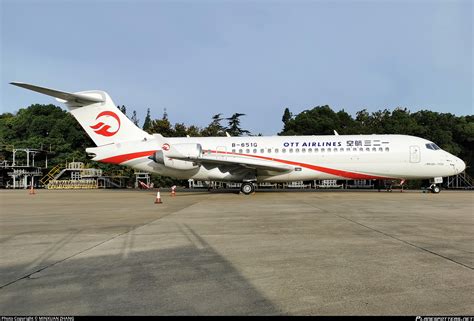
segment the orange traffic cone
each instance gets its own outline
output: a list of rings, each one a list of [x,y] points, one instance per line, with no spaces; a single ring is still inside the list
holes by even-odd
[[[34,195],[35,194],[34,185],[32,184],[31,183],[29,193],[30,195]]]
[[[172,197],[176,196],[176,186],[172,186],[171,189],[171,195]]]
[[[160,193],[159,189],[158,189],[155,201],[154,203],[157,204],[162,204],[161,197],[160,198]]]

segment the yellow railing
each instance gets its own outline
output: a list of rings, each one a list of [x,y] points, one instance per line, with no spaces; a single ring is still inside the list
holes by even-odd
[[[58,164],[49,171],[45,176],[40,179],[40,183],[45,186],[47,185],[50,180],[54,179],[55,175],[56,175],[61,171],[62,167],[60,164]]]
[[[98,185],[97,180],[91,179],[83,179],[81,180],[52,180],[48,183],[47,188],[50,189],[97,189]]]

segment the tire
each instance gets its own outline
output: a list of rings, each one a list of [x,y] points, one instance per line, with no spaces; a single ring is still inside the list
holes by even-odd
[[[255,190],[254,184],[252,183],[243,183],[241,186],[241,192],[246,195],[248,195],[254,192]]]
[[[431,190],[432,192],[433,193],[438,194],[436,193],[440,193],[440,188],[437,186],[433,186]]]

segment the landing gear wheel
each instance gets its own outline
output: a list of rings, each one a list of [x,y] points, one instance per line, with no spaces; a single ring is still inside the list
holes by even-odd
[[[437,186],[433,186],[431,189],[432,193],[436,193],[434,194],[440,193],[440,188]]]
[[[246,195],[248,195],[254,192],[255,191],[255,187],[253,183],[246,182],[248,183],[243,183],[241,186],[241,192]]]

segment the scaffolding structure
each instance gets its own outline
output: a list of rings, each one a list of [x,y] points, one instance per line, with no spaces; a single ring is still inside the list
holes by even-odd
[[[446,188],[451,189],[461,189],[470,190],[474,189],[474,178],[470,177],[465,171],[457,175],[447,177],[446,184]]]
[[[135,178],[135,188],[144,188],[148,189],[149,188],[153,188],[151,181],[151,178],[150,173],[146,172],[136,171],[134,172]]]
[[[31,187],[32,185],[36,187],[39,185],[38,179],[35,179],[43,176],[43,169],[47,168],[48,156],[48,151],[40,149],[28,148],[16,148],[12,145],[0,145],[0,150],[12,153],[12,162],[4,159],[0,161],[0,169],[1,173],[0,178],[0,187],[16,189],[25,189]],[[44,167],[35,164],[35,156],[39,154],[45,155]],[[26,162],[19,162],[16,155],[20,152],[24,152],[26,155]]]
[[[41,168],[29,167],[20,168],[16,168],[13,166],[6,166],[3,168],[8,168],[9,171],[7,173],[11,180],[6,184],[5,188],[22,189],[27,189],[32,185],[36,187],[37,185],[35,177],[42,177],[42,172]]]
[[[101,169],[99,169],[86,167],[84,163],[80,162],[69,162],[64,168],[60,165],[55,166],[52,170],[41,179],[41,183],[48,189],[87,189],[110,188],[122,188],[126,187],[125,182],[127,178],[123,173],[123,171],[115,171],[105,175]]]
[[[315,180],[313,184],[314,187],[317,188],[342,188],[343,186],[343,184],[338,184],[338,182],[337,180],[333,180],[328,179],[324,180]]]

